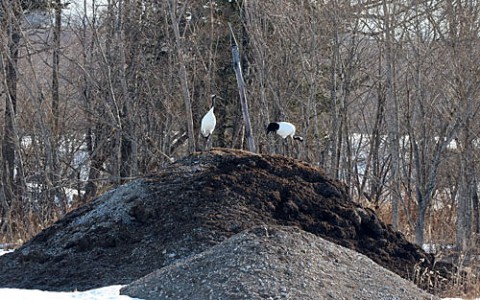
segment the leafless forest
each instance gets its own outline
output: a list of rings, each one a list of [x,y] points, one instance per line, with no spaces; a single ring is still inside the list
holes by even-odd
[[[324,168],[329,175],[346,183],[353,199],[371,207],[417,243],[455,244],[464,250],[474,246],[480,229],[477,175],[479,132],[478,118],[480,103],[480,7],[476,1],[450,0],[417,1],[383,0],[350,1],[280,0],[244,1],[210,0],[76,0],[77,12],[67,14],[66,1],[58,0],[1,0],[0,13],[1,127],[0,235],[4,241],[15,242],[24,240],[75,207],[121,183],[154,171],[166,163],[204,148],[205,140],[199,133],[200,119],[209,108],[211,94],[220,95],[215,107],[217,124],[212,141],[214,147],[251,149],[247,142],[238,85],[232,59],[230,23],[237,40],[250,115],[253,140],[258,153],[282,153],[283,144],[280,137],[265,134],[267,123],[274,121],[290,121],[305,141],[289,145],[290,155]]]

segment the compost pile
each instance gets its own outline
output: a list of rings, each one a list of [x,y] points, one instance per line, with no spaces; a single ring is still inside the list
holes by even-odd
[[[121,293],[140,299],[296,299],[308,300],[329,299],[389,300],[393,299],[412,300],[430,300],[439,299],[425,292],[409,281],[403,279],[396,274],[380,266],[362,254],[330,242],[292,226],[269,226],[265,225],[251,228],[234,236],[204,252],[160,269],[122,288]]]
[[[256,226],[291,226],[363,254],[378,264],[406,279],[418,279],[420,274],[434,274],[434,257],[406,240],[403,235],[380,221],[374,212],[355,203],[348,196],[347,187],[340,182],[328,178],[321,169],[291,158],[281,156],[259,155],[244,151],[227,149],[214,149],[207,153],[196,153],[175,162],[153,174],[133,181],[108,192],[88,204],[73,211],[13,252],[0,257],[0,287],[31,288],[49,290],[84,290],[114,284],[127,284],[163,267],[168,266],[208,250],[233,236]]]

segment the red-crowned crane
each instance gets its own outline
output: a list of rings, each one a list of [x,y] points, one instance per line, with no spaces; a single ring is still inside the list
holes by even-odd
[[[211,147],[213,142],[211,138],[216,125],[216,118],[214,112],[215,101],[217,97],[214,93],[211,96],[211,104],[210,109],[203,117],[201,121],[201,126],[200,131],[203,137],[206,138],[205,146],[205,150],[210,150]]]
[[[270,132],[274,132],[276,133],[284,139],[286,139],[289,135],[292,139],[296,140],[303,141],[303,137],[295,135],[295,133],[296,129],[294,125],[288,122],[273,122],[268,125],[267,130],[267,134]]]
[[[201,121],[201,133],[203,137],[207,138],[212,135],[216,125],[216,118],[214,113],[215,99],[218,97],[215,95],[211,95],[211,107],[209,111],[204,115]]]
[[[284,141],[284,155],[285,153],[285,148],[287,153],[289,152],[288,149],[288,143],[287,138],[290,137],[294,140],[303,141],[303,137],[295,135],[295,133],[296,129],[294,125],[288,122],[271,122],[267,127],[267,135],[271,132],[273,132],[281,136]]]

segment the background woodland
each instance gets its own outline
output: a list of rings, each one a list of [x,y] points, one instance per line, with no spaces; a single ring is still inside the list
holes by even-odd
[[[238,41],[254,140],[257,153],[281,153],[282,141],[278,136],[266,136],[266,125],[273,121],[293,122],[305,142],[292,144],[291,156],[322,167],[330,176],[346,183],[353,199],[378,211],[384,219],[419,244],[455,245],[463,251],[475,246],[480,229],[478,191],[479,125],[477,121],[480,104],[480,5],[475,1],[453,0],[369,0],[365,1],[265,0],[260,1],[192,0],[78,0],[69,4],[61,0],[11,0],[0,3],[0,114],[1,142],[0,173],[0,235],[5,242],[23,241],[71,210],[113,187],[149,173],[178,158],[203,149],[204,140],[199,133],[200,119],[210,106],[210,94],[219,94],[215,109],[218,124],[213,137],[213,146],[248,149],[237,83],[232,63],[230,23]],[[75,14],[66,8],[76,7]]]

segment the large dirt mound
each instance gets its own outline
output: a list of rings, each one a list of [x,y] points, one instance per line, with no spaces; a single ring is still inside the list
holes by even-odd
[[[240,233],[215,246],[210,249],[190,258],[179,261],[152,273],[123,288],[121,292],[132,297],[149,300],[160,299],[231,299],[291,299],[314,300],[327,298],[334,299],[382,300],[386,299],[419,300],[423,299],[427,300],[439,299],[423,291],[412,283],[381,267],[365,256],[356,252],[327,241],[319,237],[291,226],[258,226]]]
[[[173,262],[202,252],[244,230],[257,225],[283,225],[294,226],[366,255],[379,264],[405,278],[418,274],[418,265],[427,270],[433,267],[433,258],[416,245],[410,243],[399,233],[382,223],[372,211],[361,207],[350,200],[344,185],[330,179],[319,169],[289,158],[278,156],[258,155],[236,150],[217,149],[208,153],[192,155],[176,162],[154,175],[134,181],[107,193],[88,204],[70,213],[12,253],[0,257],[0,287],[15,287],[54,290],[81,290],[114,284],[126,284]]]

